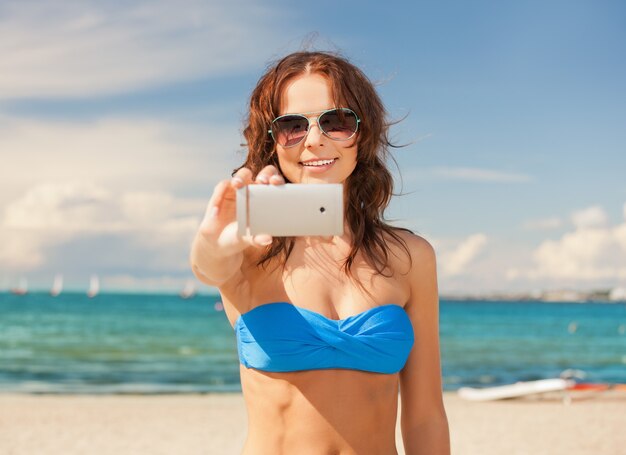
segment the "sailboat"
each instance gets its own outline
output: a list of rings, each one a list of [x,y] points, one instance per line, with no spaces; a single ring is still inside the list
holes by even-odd
[[[63,277],[61,274],[57,274],[54,279],[54,281],[52,287],[50,291],[50,295],[54,297],[58,296],[62,291],[63,285]]]
[[[90,281],[89,288],[87,292],[87,296],[91,298],[95,297],[99,292],[99,280],[97,275],[92,275],[90,279]]]
[[[196,288],[195,283],[192,279],[188,279],[184,287],[179,294],[180,297],[184,299],[188,299],[194,297],[196,293]]]
[[[23,277],[20,280],[18,287],[14,288],[12,288],[10,292],[15,295],[24,295],[28,293],[28,290],[27,279]]]

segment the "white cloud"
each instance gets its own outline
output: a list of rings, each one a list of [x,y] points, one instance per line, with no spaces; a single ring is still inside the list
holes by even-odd
[[[592,210],[582,209],[574,213],[587,213],[588,217],[580,216],[580,224],[559,237],[536,242],[529,238],[490,237],[488,244],[474,260],[455,275],[455,255],[464,249],[458,243],[448,239],[439,239],[441,262],[441,273],[440,288],[443,295],[479,295],[492,292],[501,293],[532,293],[539,295],[545,290],[564,289],[585,290],[622,288],[626,286],[626,203],[624,209],[624,219],[615,225],[605,224],[604,210],[600,208]],[[465,254],[458,254],[462,259]]]
[[[110,273],[136,274],[143,280],[150,276],[179,275],[180,281],[190,274],[187,258],[191,239],[214,186],[219,179],[227,178],[243,157],[239,152],[239,125],[198,125],[137,118],[109,118],[91,122],[47,121],[2,117],[0,140],[0,183],[0,274],[14,283],[20,274],[27,274],[31,283],[49,283],[54,272],[65,273],[67,281],[86,279],[80,274],[100,272],[104,282]],[[191,195],[182,197],[175,193]]]
[[[88,180],[97,183],[106,189],[151,190],[175,187],[194,188],[227,177],[232,169],[241,158],[237,153],[240,140],[237,126],[202,127],[182,125],[158,120],[125,118],[105,119],[94,122],[47,122],[35,120],[0,117],[3,131],[0,135],[0,156],[2,160],[0,174],[3,190],[0,194],[0,208],[26,190],[44,182],[60,183],[77,180]]]
[[[626,222],[618,226],[613,229],[612,232],[616,242],[617,242],[623,251],[626,251]]]
[[[605,211],[599,206],[593,206],[585,209],[574,212],[571,217],[573,223],[577,228],[584,229],[584,228],[601,227],[606,226],[608,222],[608,217]]]
[[[555,277],[565,277],[587,279],[592,279],[614,274],[613,268],[603,264],[605,256],[610,253],[610,249],[613,245],[610,232],[600,229],[582,228],[566,234],[560,239],[556,241],[546,240],[535,250],[533,255],[538,266],[531,274],[531,276],[549,275]]]
[[[42,235],[34,238],[32,233],[19,229],[13,229],[5,227],[0,227],[0,270],[11,271],[31,270],[35,269],[44,263],[45,259],[42,247],[46,241],[46,237]]]
[[[67,0],[62,2],[50,0],[4,2],[0,7],[0,98],[66,97],[100,95],[150,87],[165,83],[221,74],[250,67],[257,67],[267,59],[267,50],[281,45],[285,25],[290,23],[285,16],[287,12],[252,1],[209,2],[200,0],[112,2]]]
[[[449,276],[459,275],[465,273],[468,265],[477,258],[477,257],[483,250],[487,242],[487,236],[483,234],[479,233],[471,235],[464,240],[452,250],[442,253],[440,261],[440,267],[444,275]]]
[[[0,225],[0,235],[3,241],[0,245],[0,269],[29,271],[42,266],[52,266],[60,271],[65,264],[50,264],[53,251],[58,248],[62,249],[69,244],[87,239],[85,254],[79,255],[77,267],[95,267],[98,262],[98,253],[102,248],[98,240],[104,237],[113,238],[129,253],[115,258],[117,268],[132,268],[137,262],[137,254],[158,259],[145,264],[145,268],[161,268],[171,270],[186,269],[189,244],[197,227],[206,203],[204,199],[177,198],[165,192],[123,192],[106,189],[89,182],[70,182],[63,184],[44,184],[34,187],[24,195],[7,206]]]
[[[200,199],[189,199],[177,198],[164,191],[147,191],[125,192],[120,194],[88,182],[73,181],[62,184],[41,184],[31,189],[22,197],[7,206],[1,226],[14,229],[30,229],[73,233],[88,232],[107,232],[130,231],[144,229],[155,229],[171,230],[179,227],[180,217],[195,213],[198,217],[205,201]]]
[[[112,225],[112,219],[118,218],[110,212],[116,208],[112,203],[110,192],[91,183],[85,182],[69,182],[65,184],[42,184],[33,188],[22,197],[6,207],[1,226],[14,229],[37,229],[51,231],[66,231],[103,230]]]
[[[158,223],[168,227],[168,220],[174,216],[179,216],[191,213],[198,213],[198,209],[201,208],[200,203],[209,201],[187,200],[182,200],[162,191],[156,192],[132,192],[124,194],[120,199],[120,203],[125,219],[137,226],[148,228]],[[174,227],[170,220],[169,227]]]
[[[532,281],[543,280],[569,284],[573,282],[600,283],[615,283],[626,279],[626,220],[617,226],[608,226],[606,212],[600,207],[596,206],[575,212],[571,215],[575,226],[573,231],[565,233],[562,237],[556,240],[545,240],[532,252],[533,265],[524,269],[511,267],[508,272],[508,278],[526,277]]]

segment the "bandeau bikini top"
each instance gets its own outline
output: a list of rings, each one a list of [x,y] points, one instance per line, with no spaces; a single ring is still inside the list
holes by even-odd
[[[403,368],[414,342],[413,328],[410,319],[402,307],[393,303],[372,308],[353,316],[338,320],[330,319],[316,312],[285,302],[276,302],[261,305],[239,316],[234,325],[240,362],[247,367],[269,372],[288,372],[306,370],[339,368],[389,374],[397,372]]]

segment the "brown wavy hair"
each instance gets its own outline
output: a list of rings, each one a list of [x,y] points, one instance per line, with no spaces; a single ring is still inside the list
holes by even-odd
[[[357,137],[357,165],[346,181],[344,193],[347,198],[344,215],[352,233],[352,248],[342,267],[347,276],[353,277],[351,269],[358,251],[362,249],[366,261],[381,275],[385,275],[389,260],[388,237],[402,246],[411,262],[411,257],[406,243],[396,231],[412,231],[391,226],[384,220],[384,212],[393,194],[393,178],[385,163],[389,156],[389,147],[397,147],[389,140],[389,127],[391,123],[387,122],[385,108],[372,83],[363,72],[344,57],[330,52],[303,52],[290,54],[270,65],[257,84],[250,98],[250,106],[243,133],[247,143],[248,153],[243,165],[234,170],[233,174],[243,167],[248,167],[255,176],[267,165],[273,165],[280,169],[273,139],[268,133],[269,125],[279,114],[281,98],[286,84],[295,77],[304,74],[319,74],[325,76],[330,84],[335,107],[347,107],[354,111],[361,120]],[[283,267],[294,246],[295,239],[291,237],[276,237],[256,266],[263,266],[276,256],[283,255]]]

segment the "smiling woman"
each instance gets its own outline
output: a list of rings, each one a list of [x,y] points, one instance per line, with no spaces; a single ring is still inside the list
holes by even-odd
[[[248,145],[247,159],[231,178],[217,184],[191,250],[191,265],[199,280],[219,288],[225,312],[237,338],[241,383],[249,417],[248,434],[242,454],[394,454],[398,396],[401,392],[403,442],[407,454],[449,455],[448,423],[443,405],[439,348],[436,263],[433,249],[427,241],[409,231],[388,225],[382,215],[392,196],[393,180],[385,162],[389,145],[384,106],[367,77],[343,57],[323,52],[298,52],[287,56],[268,69],[252,93],[248,120],[244,132]],[[281,185],[286,184],[343,184],[345,233],[331,238],[308,236],[297,237],[239,236],[235,212],[235,192],[247,185]]]
[[[288,130],[281,134],[273,135],[276,142],[276,152],[279,166],[284,177],[291,183],[342,183],[352,174],[357,162],[357,151],[356,128],[358,124],[356,114],[352,111],[338,113],[334,106],[330,84],[326,77],[314,73],[300,76],[290,81],[285,88],[284,97],[280,111],[281,115],[271,123],[275,130],[286,117],[290,124],[278,131]],[[314,113],[321,112],[313,124],[305,114],[298,115],[298,119],[291,113],[302,112],[304,105],[316,108]],[[299,126],[294,120],[299,120],[301,124],[303,119],[309,123],[305,127]],[[324,135],[332,140],[326,141]],[[286,144],[280,142],[283,137]],[[297,147],[303,142],[303,147]]]

